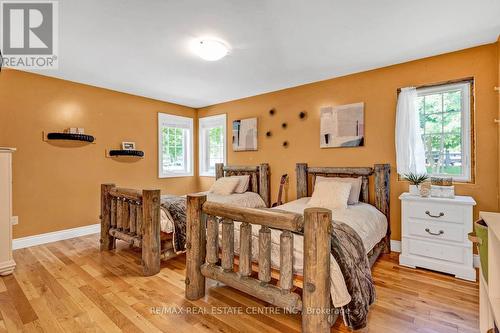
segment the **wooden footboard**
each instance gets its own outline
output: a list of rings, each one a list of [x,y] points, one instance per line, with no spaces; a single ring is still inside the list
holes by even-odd
[[[186,269],[186,298],[193,300],[199,299],[205,295],[205,277],[213,279],[291,312],[302,311],[302,332],[330,332],[329,315],[331,311],[329,270],[330,272],[331,210],[316,208],[307,208],[303,215],[278,210],[245,208],[206,202],[206,195],[188,195],[187,200],[187,246]],[[293,232],[298,232],[304,230],[304,287],[302,297],[293,291]],[[280,241],[280,274],[279,283],[273,284],[271,280],[271,228],[282,230]],[[257,278],[251,276],[252,269],[251,224],[260,225],[258,253],[258,274]],[[234,267],[234,221],[242,222],[240,228],[240,243],[238,272]],[[222,241],[219,245],[219,223],[222,223]],[[219,259],[219,247],[221,255]]]
[[[159,272],[160,268],[161,251],[162,251],[160,239],[160,190],[145,190],[141,191],[132,189],[119,188],[112,184],[101,184],[101,232],[100,247],[101,251],[106,250],[113,250],[116,246],[116,238],[127,242],[132,246],[142,248],[142,262],[144,275],[148,276],[153,275]]]

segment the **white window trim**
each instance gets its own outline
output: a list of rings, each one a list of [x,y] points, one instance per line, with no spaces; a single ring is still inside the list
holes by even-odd
[[[417,93],[418,97],[451,90],[458,89],[462,90],[462,102],[461,100],[462,108],[462,130],[461,134],[462,138],[462,170],[463,172],[461,176],[452,176],[454,181],[463,182],[468,182],[472,181],[472,158],[471,135],[471,124],[472,120],[471,115],[471,82],[462,82],[454,84],[449,84],[417,89]],[[447,177],[451,175],[447,174],[431,174],[431,176],[438,176]]]
[[[193,168],[194,154],[193,142],[194,142],[193,120],[192,118],[162,113],[158,113],[158,178],[164,178],[181,177],[194,176]],[[185,143],[186,149],[185,159],[188,171],[184,172],[172,171],[164,173],[162,166],[163,162],[162,155],[162,128],[166,126],[187,129],[188,129],[189,133],[187,138],[189,142]]]
[[[211,116],[207,117],[199,118],[198,130],[199,142],[199,175],[209,177],[215,177],[215,170],[212,172],[204,170],[205,165],[207,157],[207,148],[206,150],[207,139],[203,133],[205,128],[209,128],[213,126],[222,123],[224,124],[223,129],[223,163],[226,163],[227,159],[227,120],[226,114],[221,114],[219,115]]]

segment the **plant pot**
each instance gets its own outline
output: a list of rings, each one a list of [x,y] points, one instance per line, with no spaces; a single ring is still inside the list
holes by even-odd
[[[411,195],[420,196],[420,190],[418,185],[410,185],[409,188],[409,192]]]

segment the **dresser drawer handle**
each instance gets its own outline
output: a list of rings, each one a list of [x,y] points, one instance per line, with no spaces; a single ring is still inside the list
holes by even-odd
[[[432,214],[428,211],[427,211],[424,213],[431,217],[435,218],[439,218],[444,216],[445,214],[442,212],[439,213],[439,215],[434,215]]]
[[[426,228],[425,231],[430,234],[433,235],[438,236],[444,234],[444,232],[445,231],[441,230],[437,233],[431,232],[429,228]]]

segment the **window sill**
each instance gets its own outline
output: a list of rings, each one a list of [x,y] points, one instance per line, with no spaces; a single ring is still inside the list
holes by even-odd
[[[187,173],[185,174],[175,174],[163,175],[159,175],[158,179],[159,178],[161,179],[166,178],[176,178],[187,177],[191,177],[195,175],[192,173]]]
[[[215,173],[200,173],[199,176],[202,177],[210,177],[214,178],[216,177]]]

